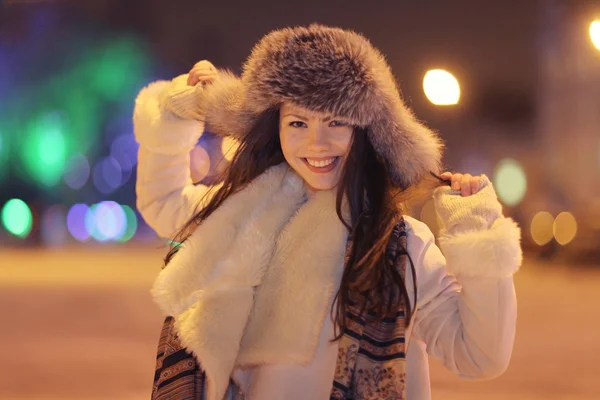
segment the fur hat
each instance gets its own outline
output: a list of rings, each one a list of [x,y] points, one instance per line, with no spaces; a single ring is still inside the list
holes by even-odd
[[[416,184],[429,172],[439,173],[443,144],[437,135],[418,121],[401,99],[394,77],[382,54],[364,37],[354,32],[320,25],[311,25],[307,27],[289,28],[273,31],[260,40],[245,63],[241,79],[228,72],[220,71],[219,76],[212,84],[207,86],[199,104],[201,111],[206,117],[206,130],[221,136],[232,136],[240,138],[247,134],[263,111],[279,107],[284,102],[289,102],[312,111],[343,117],[356,126],[367,128],[370,141],[378,154],[386,163],[394,184],[406,187]]]

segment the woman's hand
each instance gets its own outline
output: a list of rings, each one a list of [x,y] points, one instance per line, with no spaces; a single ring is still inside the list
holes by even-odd
[[[497,219],[502,217],[502,206],[498,200],[491,181],[485,174],[474,176],[467,174],[445,172],[439,177],[447,182],[451,183],[451,187],[444,185],[437,188],[433,194],[435,205],[441,228],[451,234],[458,234],[473,231],[489,229]]]
[[[173,79],[167,87],[159,94],[159,103],[162,109],[170,112],[182,119],[193,119],[203,121],[204,117],[198,106],[198,98],[204,94],[204,84],[214,81],[217,76],[217,70],[210,61],[202,60],[194,65],[188,74],[183,74]]]
[[[190,86],[194,86],[199,83],[203,84],[212,82],[216,77],[217,71],[213,64],[206,60],[202,60],[195,64],[188,74],[187,84]]]
[[[445,172],[440,175],[441,179],[447,180],[451,182],[451,188],[454,190],[461,191],[462,196],[469,196],[478,192],[480,188],[481,182],[481,176],[473,176],[469,174],[453,173],[449,172]]]

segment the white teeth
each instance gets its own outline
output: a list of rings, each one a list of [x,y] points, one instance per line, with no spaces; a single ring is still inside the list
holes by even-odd
[[[326,159],[328,160],[317,161],[309,159],[306,159],[309,164],[314,167],[322,168],[327,166],[333,163],[337,157],[333,157],[335,158]]]

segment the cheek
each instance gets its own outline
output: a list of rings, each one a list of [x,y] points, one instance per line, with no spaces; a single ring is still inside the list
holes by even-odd
[[[350,148],[352,144],[353,136],[353,132],[349,131],[340,136],[336,142],[336,146],[341,149],[343,149],[344,153],[348,153]]]
[[[297,149],[297,143],[295,143],[294,138],[289,134],[284,131],[281,131],[280,136],[280,142],[283,154],[288,161],[290,157],[292,157]]]

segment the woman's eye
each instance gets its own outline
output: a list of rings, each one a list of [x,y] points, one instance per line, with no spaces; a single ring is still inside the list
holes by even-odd
[[[348,124],[342,121],[334,120],[333,119],[330,123],[330,127],[347,126]]]
[[[301,121],[294,121],[289,123],[289,126],[296,128],[302,128],[307,126],[306,123],[305,123]]]

